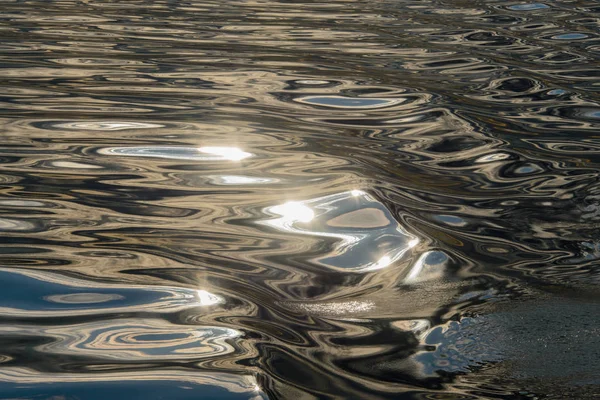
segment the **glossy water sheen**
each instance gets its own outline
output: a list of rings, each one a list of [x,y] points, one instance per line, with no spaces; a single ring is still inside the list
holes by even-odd
[[[65,399],[590,399],[600,395],[600,5],[596,0],[516,1],[270,1],[200,1],[10,0],[1,2],[0,80],[0,398]]]

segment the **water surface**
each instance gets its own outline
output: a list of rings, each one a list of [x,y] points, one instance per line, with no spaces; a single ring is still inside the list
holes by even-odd
[[[595,1],[331,1],[63,1],[2,1],[0,62],[0,398],[65,399],[588,399],[600,397],[600,178],[600,5]]]

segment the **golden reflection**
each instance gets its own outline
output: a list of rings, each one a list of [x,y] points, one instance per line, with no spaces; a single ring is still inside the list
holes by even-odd
[[[389,98],[367,97],[350,97],[335,95],[329,95],[327,96],[306,96],[293,99],[297,102],[310,105],[338,109],[350,109],[367,110],[388,107],[406,102],[407,98]]]
[[[90,356],[107,360],[140,361],[204,359],[236,353],[236,339],[241,337],[242,333],[236,329],[210,325],[179,325],[156,319],[124,318],[109,321],[89,322],[65,327],[58,325],[41,328],[35,325],[19,324],[9,327],[0,327],[0,335],[10,335],[14,334],[24,337],[30,337],[40,334],[53,339],[49,343],[41,345],[37,348],[47,354],[78,355]]]
[[[137,129],[143,129],[160,128],[166,126],[162,124],[148,123],[125,121],[97,121],[87,122],[76,121],[72,122],[63,122],[54,124],[54,127],[67,130],[94,131],[115,131]]]

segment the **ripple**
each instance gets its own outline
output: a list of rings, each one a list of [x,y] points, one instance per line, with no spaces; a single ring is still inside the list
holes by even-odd
[[[120,358],[152,358],[156,359],[173,358],[180,359],[191,358],[196,359],[228,354],[235,350],[226,341],[235,338],[241,334],[237,331],[232,329],[216,327],[187,327],[164,326],[163,322],[158,325],[148,321],[144,325],[143,321],[124,321],[124,325],[81,326],[83,332],[89,332],[90,338],[70,340],[64,340],[59,348],[61,353],[72,351],[79,353],[99,353],[99,357]],[[51,352],[56,350],[52,344],[47,350]],[[47,333],[53,335],[52,331]]]
[[[544,306],[525,303],[518,307],[500,307],[501,311],[496,314],[482,316],[478,318],[465,318],[459,322],[451,322],[443,331],[439,327],[428,335],[426,342],[430,344],[435,343],[439,345],[434,354],[436,367],[448,371],[467,371],[478,364],[497,363],[511,356],[516,356],[515,361],[504,367],[510,369],[510,374],[521,378],[525,376],[539,378],[544,376],[553,379],[565,379],[573,381],[584,380],[592,374],[594,359],[592,354],[599,349],[594,345],[590,350],[582,337],[594,331],[595,327],[589,326],[577,335],[570,336],[569,340],[552,340],[551,337],[563,335],[565,331],[572,331],[574,320],[589,318],[586,314],[591,304],[581,303],[577,305],[570,302],[557,303],[556,301],[547,301]],[[548,342],[554,342],[556,347],[568,350],[551,353],[554,361],[551,367],[539,365],[539,357],[546,352]],[[561,320],[565,330],[558,331],[541,327],[553,326],[546,323],[553,320]],[[567,370],[579,372],[576,376],[568,376]],[[527,335],[530,329],[536,330],[536,335]],[[564,365],[571,365],[565,370]],[[505,335],[508,330],[511,334]]]
[[[507,6],[508,9],[516,11],[526,11],[535,10],[546,9],[550,8],[549,6],[543,3],[526,3],[522,4],[517,4],[509,6]]]
[[[0,231],[32,231],[36,229],[36,225],[35,224],[25,220],[15,219],[4,218],[0,218]]]
[[[504,153],[493,153],[480,157],[474,161],[477,163],[487,163],[505,160],[510,158],[510,154]]]
[[[86,122],[75,121],[73,122],[62,122],[53,124],[54,128],[73,130],[106,131],[116,131],[134,129],[147,129],[164,127],[164,125],[151,123],[132,122],[120,121],[108,121]]]
[[[560,40],[577,40],[584,39],[589,37],[589,35],[581,33],[564,33],[566,34],[555,35],[551,37],[551,39]]]
[[[129,320],[104,321],[94,323],[78,324],[76,332],[70,327],[49,327],[42,330],[44,335],[54,339],[51,343],[39,346],[39,350],[51,354],[80,354],[99,358],[125,361],[148,360],[181,360],[192,359],[196,360],[234,353],[236,349],[229,343],[242,334],[234,329],[210,326],[205,327],[172,325],[160,320],[151,320],[133,319]],[[0,328],[0,334],[18,334],[24,336],[36,335],[36,328],[24,325],[17,326]]]
[[[337,242],[329,253],[312,260],[317,264],[338,270],[357,272],[367,272],[385,268],[402,259],[419,241],[416,237],[408,233],[396,220],[385,206],[370,195],[360,190],[354,190],[308,200],[288,202],[282,205],[269,207],[265,211],[270,214],[279,216],[278,218],[262,221],[261,223],[292,234],[313,236],[333,239]]]
[[[56,59],[49,60],[56,63],[65,65],[86,66],[90,65],[93,66],[112,66],[141,65],[150,65],[145,63],[133,60],[114,59],[106,58],[62,58]]]
[[[136,371],[103,372],[95,374],[70,372],[58,374],[50,374],[22,367],[11,367],[0,370],[0,378],[5,390],[15,397],[21,397],[25,398],[35,396],[37,385],[43,385],[45,393],[54,398],[63,397],[82,398],[94,395],[90,394],[99,391],[105,396],[117,397],[121,396],[134,397],[142,396],[151,399],[157,398],[157,393],[168,391],[171,399],[184,399],[189,397],[191,391],[199,393],[208,393],[215,398],[258,400],[268,398],[258,386],[258,382],[254,376],[222,372],[208,371],[191,371],[183,369],[167,369]]]
[[[307,96],[295,99],[297,102],[324,107],[344,109],[374,109],[393,106],[393,105],[400,104],[406,101],[406,99],[398,98],[394,99],[378,98],[353,98],[338,96]]]
[[[50,302],[58,303],[63,304],[93,304],[109,302],[117,300],[122,300],[125,298],[118,294],[89,293],[77,293],[73,294],[55,295],[47,296],[45,299]]]
[[[103,167],[96,165],[91,164],[69,161],[55,161],[50,163],[53,167],[69,169],[100,169]]]
[[[213,184],[220,185],[234,186],[239,185],[260,185],[279,182],[279,180],[270,178],[256,177],[251,176],[231,175],[225,175],[221,176],[210,176],[208,177]]]
[[[0,207],[30,207],[34,208],[41,207],[46,207],[49,205],[43,202],[31,200],[13,199],[0,199]]]
[[[347,316],[356,313],[362,313],[367,312],[375,308],[374,302],[370,301],[350,301],[346,302],[329,302],[325,303],[321,302],[317,303],[295,303],[291,302],[287,303],[282,303],[282,305],[294,311],[300,311],[305,313],[322,315],[325,316]]]
[[[144,157],[161,158],[178,160],[201,161],[239,161],[252,156],[252,154],[235,147],[180,147],[154,146],[152,147],[121,147],[105,148],[98,150],[98,153],[106,155],[113,155],[135,157]]]
[[[410,284],[442,279],[446,276],[447,271],[447,266],[449,259],[448,255],[441,251],[432,250],[422,253],[411,268],[409,272],[404,279],[404,282]]]
[[[595,338],[599,272],[600,136],[598,5],[591,1],[396,2],[388,0],[373,2],[150,2],[60,1],[51,4],[33,0],[2,3],[0,155],[0,398],[299,398],[382,399],[405,398],[592,398],[597,391]]]
[[[105,315],[128,312],[170,312],[193,308],[223,304],[224,300],[221,296],[202,290],[175,287],[113,284],[105,284],[67,277],[47,272],[20,271],[0,269],[0,276],[7,286],[7,290],[0,296],[0,309],[4,316],[39,317],[49,317],[87,315]],[[26,291],[21,289],[27,287]]]

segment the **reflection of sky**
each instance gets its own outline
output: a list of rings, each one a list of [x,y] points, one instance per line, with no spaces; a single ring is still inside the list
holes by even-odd
[[[402,98],[360,98],[337,96],[332,95],[330,96],[307,96],[296,99],[296,101],[303,103],[320,106],[342,109],[372,109],[386,107],[398,104],[406,100]]]
[[[583,39],[588,37],[588,35],[581,33],[566,33],[568,34],[564,34],[552,36],[552,39],[559,40],[574,40]]]
[[[103,284],[95,282],[91,286],[89,282],[45,272],[19,271],[0,269],[0,278],[4,284],[4,288],[0,295],[0,312],[5,315],[38,315],[43,316],[76,315],[100,313],[149,310],[162,312],[202,306],[210,306],[225,303],[222,297],[204,290],[198,290],[186,288],[161,286],[141,286],[118,284]]]
[[[511,10],[520,11],[525,11],[534,10],[545,9],[549,8],[549,6],[545,4],[541,3],[527,3],[525,4],[519,4],[508,6],[507,8]]]
[[[382,269],[401,259],[408,251],[418,243],[418,239],[404,230],[385,206],[367,193],[359,190],[355,190],[304,201],[293,201],[270,207],[265,211],[277,217],[262,223],[290,233],[337,239],[333,250],[313,260],[319,264],[336,269],[360,272]]]
[[[167,146],[141,146],[135,147],[118,147],[106,148],[99,150],[99,154],[137,157],[146,157],[196,161],[239,161],[253,155],[236,147],[211,147],[213,146],[199,147]]]
[[[146,369],[142,371],[133,371],[107,372],[91,374],[71,373],[51,374],[18,367],[7,367],[0,370],[0,392],[7,398],[40,398],[40,388],[37,384],[44,383],[43,398],[52,399],[85,399],[89,400],[124,399],[162,399],[167,392],[169,400],[187,400],[191,398],[241,400],[256,400],[268,398],[258,386],[255,376],[220,372],[183,369]]]
[[[316,314],[322,316],[337,316],[346,317],[356,313],[364,313],[373,310],[376,304],[372,301],[352,300],[354,301],[313,302],[281,302],[280,304],[289,309],[309,314]]]
[[[415,283],[433,279],[439,279],[444,277],[446,264],[448,257],[444,252],[434,250],[425,252],[419,256],[412,266],[408,274],[404,279],[404,283]]]

